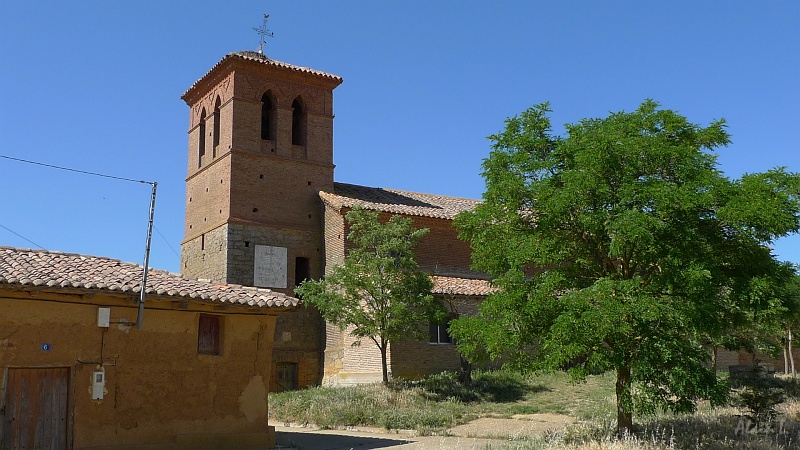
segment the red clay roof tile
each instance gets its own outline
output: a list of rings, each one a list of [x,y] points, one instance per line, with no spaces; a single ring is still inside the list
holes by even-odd
[[[0,247],[0,285],[37,286],[48,286],[56,289],[67,287],[89,290],[122,292],[135,294],[141,291],[142,266],[114,259],[51,251]],[[146,294],[173,297],[177,299],[201,299],[217,303],[268,308],[281,308],[298,306],[299,302],[297,298],[262,288],[235,286],[188,279],[177,274],[155,269],[149,269]]]
[[[481,202],[477,200],[411,192],[385,188],[376,188],[335,182],[333,193],[323,192],[319,194],[323,201],[335,208],[340,209],[344,207],[351,208],[358,206],[368,209],[391,213],[445,219],[452,220],[460,212],[471,210]]]
[[[432,291],[435,294],[463,295],[470,296],[486,296],[498,289],[493,287],[488,280],[437,276],[435,275],[431,277],[434,283]]]

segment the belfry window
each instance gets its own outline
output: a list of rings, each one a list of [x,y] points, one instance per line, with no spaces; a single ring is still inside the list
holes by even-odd
[[[205,145],[206,123],[206,111],[204,107],[201,113],[199,126],[198,147],[198,167],[202,167],[202,160],[205,155]]]
[[[261,140],[275,140],[276,122],[276,114],[274,108],[274,101],[273,103],[271,92],[267,91],[263,95],[261,99]]]
[[[306,145],[306,111],[301,97],[297,97],[292,104],[292,145]]]
[[[220,140],[220,110],[221,102],[219,97],[217,97],[214,108],[213,117],[213,128],[212,157],[216,159],[217,153],[217,148],[219,144]]]

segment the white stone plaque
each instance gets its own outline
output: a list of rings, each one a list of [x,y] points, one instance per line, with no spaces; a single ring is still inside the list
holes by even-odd
[[[256,245],[255,250],[254,273],[254,285],[259,287],[280,288],[287,288],[287,248],[261,245]]]

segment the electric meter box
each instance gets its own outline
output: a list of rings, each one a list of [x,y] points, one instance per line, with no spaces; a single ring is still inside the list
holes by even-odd
[[[93,372],[92,377],[92,400],[102,400],[104,396],[105,378],[105,374],[104,370],[98,370]]]
[[[108,328],[110,324],[110,308],[100,307],[98,310],[98,327],[103,327]]]

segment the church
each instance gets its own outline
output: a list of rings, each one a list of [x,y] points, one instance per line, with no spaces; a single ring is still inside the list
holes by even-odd
[[[380,212],[384,219],[397,214],[412,218],[414,227],[431,229],[416,249],[417,262],[434,280],[434,292],[453,316],[472,313],[491,290],[487,275],[470,270],[471,254],[469,243],[459,240],[451,220],[460,212],[473,208],[479,201],[335,182],[333,156],[333,93],[343,78],[326,72],[272,60],[260,52],[242,51],[227,54],[181,96],[190,108],[184,239],[181,246],[181,273],[186,277],[268,289],[290,295],[303,279],[317,279],[343,260],[348,247],[345,214],[355,206]],[[279,391],[321,384],[356,384],[381,381],[380,354],[370,341],[359,344],[348,332],[329,325],[313,307],[303,307],[279,317],[276,325],[270,391]],[[447,323],[419,324],[429,330],[429,339],[390,343],[388,359],[391,376],[410,378],[460,368],[460,358],[447,332]]]

